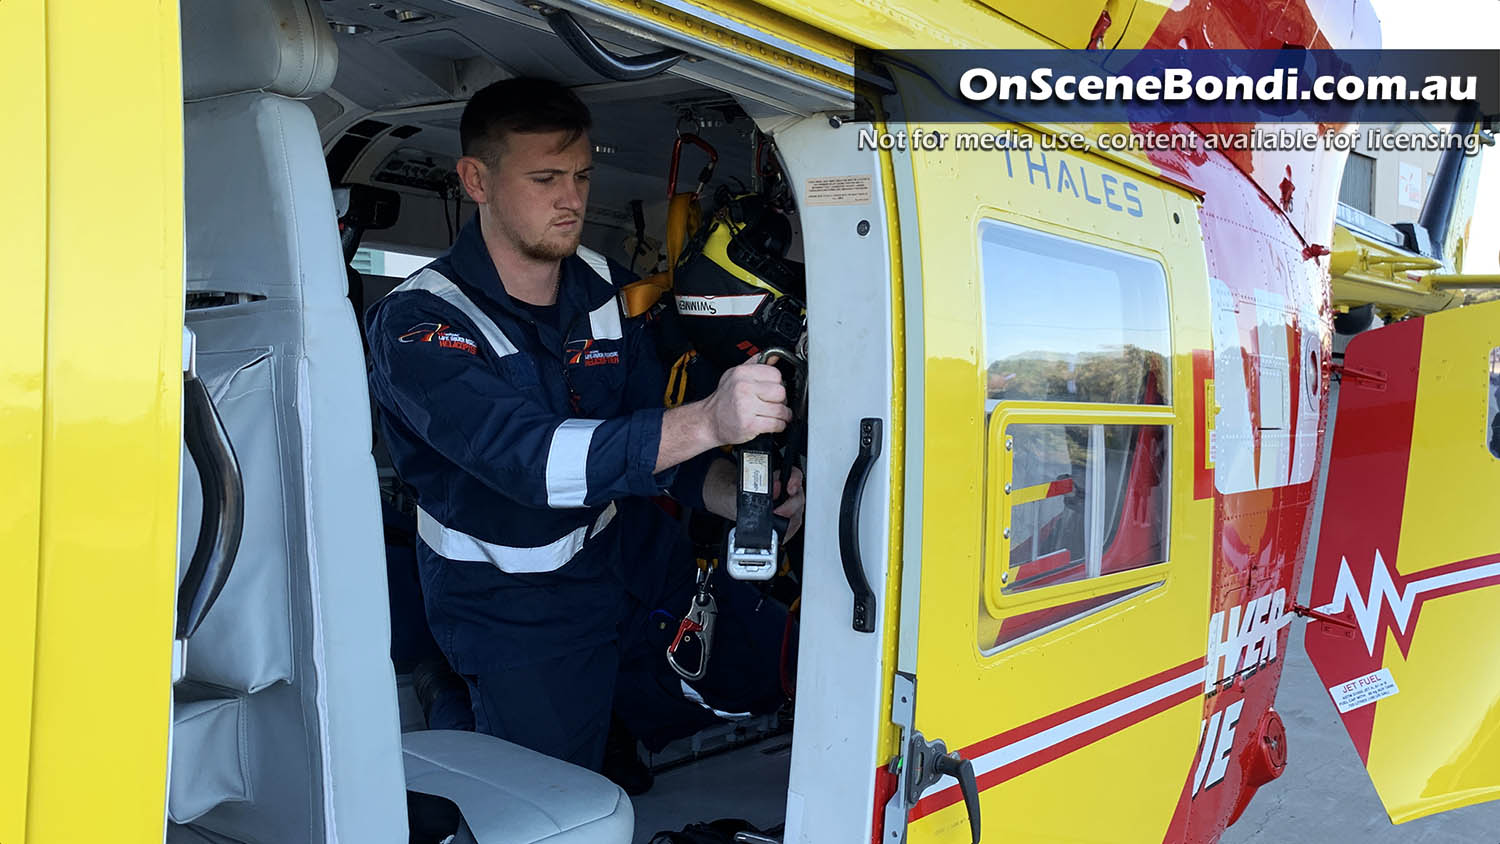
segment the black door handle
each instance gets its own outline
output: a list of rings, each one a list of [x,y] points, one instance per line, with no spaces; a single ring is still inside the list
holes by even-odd
[[[943,739],[927,742],[920,732],[913,730],[904,759],[899,757],[896,761],[906,772],[905,792],[908,810],[916,805],[929,787],[936,784],[946,775],[956,778],[963,797],[971,832],[972,844],[979,844],[981,837],[981,811],[977,781],[972,762],[962,757],[959,752],[949,752]]]
[[[981,837],[981,814],[977,784],[972,762],[963,758],[956,752],[938,756],[935,760],[935,769],[937,773],[952,776],[958,780],[964,800],[969,823],[971,830],[972,844],[979,844]]]
[[[840,513],[839,538],[842,567],[853,596],[852,626],[856,631],[870,633],[875,631],[875,596],[869,585],[861,559],[858,538],[858,530],[863,491],[871,468],[882,449],[882,421],[878,418],[864,418],[860,424],[859,452],[850,468],[843,491]]]
[[[228,580],[243,533],[244,521],[244,488],[240,468],[226,429],[203,382],[193,374],[184,378],[184,436],[189,454],[198,470],[203,503],[197,542],[178,591],[176,639],[186,640],[198,629]]]

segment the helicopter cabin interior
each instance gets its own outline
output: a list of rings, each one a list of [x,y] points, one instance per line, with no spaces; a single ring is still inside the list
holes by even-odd
[[[244,535],[225,589],[175,659],[175,706],[169,798],[169,842],[395,841],[404,825],[406,791],[436,794],[454,801],[475,841],[630,841],[713,817],[740,816],[779,831],[789,805],[848,806],[837,825],[869,823],[882,688],[879,642],[849,628],[849,586],[838,564],[838,486],[856,456],[859,419],[891,416],[896,358],[888,187],[875,151],[860,151],[832,116],[849,112],[849,93],[761,59],[630,20],[602,4],[565,22],[615,60],[676,48],[688,54],[663,70],[633,79],[605,79],[538,9],[509,0],[424,0],[389,4],[357,0],[183,0],[182,11],[186,222],[186,319],[194,366],[223,420],[244,480]],[[783,183],[796,236],[788,256],[806,266],[810,393],[809,492],[800,595],[800,672],[811,689],[780,717],[734,723],[674,745],[653,761],[661,771],[656,788],[633,803],[603,777],[481,735],[428,730],[410,679],[392,668],[381,506],[399,502],[399,482],[377,443],[373,457],[359,314],[412,270],[351,269],[353,250],[417,264],[444,251],[475,208],[457,189],[458,125],[467,97],[492,81],[522,75],[553,77],[572,87],[592,110],[595,167],[583,243],[644,276],[661,269],[674,144],[691,134],[675,191],[701,190],[706,213],[719,186],[740,192]],[[872,507],[858,527],[870,580],[883,593],[892,535],[889,507]],[[185,452],[181,488],[181,557],[194,547],[204,507],[197,470]],[[809,178],[854,175],[867,188],[864,197],[806,204]],[[884,457],[873,466],[867,496],[889,500],[892,470]],[[870,773],[848,780],[818,776],[832,765]],[[717,160],[706,185],[696,185],[709,149]],[[392,580],[389,602],[412,599]]]

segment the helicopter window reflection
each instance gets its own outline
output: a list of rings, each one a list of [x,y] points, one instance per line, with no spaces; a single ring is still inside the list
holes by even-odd
[[[1011,485],[1009,569],[1005,595],[1104,575],[1165,561],[1166,426],[1153,425],[1020,425],[1007,428],[1014,445]]]
[[[1153,583],[1095,595],[1085,590],[1089,579],[1167,562],[1168,464],[1170,429],[1158,424],[1015,424],[1005,428],[1013,449],[1005,515],[1009,552],[1001,594],[1008,595],[1077,582],[1082,590],[1078,598],[1041,609],[994,616],[981,604],[978,629],[981,651],[990,654],[1071,623],[1152,588]]]
[[[1025,400],[1146,404],[1168,403],[1170,341],[1166,281],[1161,265],[1151,260],[987,219],[980,225],[984,317],[987,411],[1004,400]]]

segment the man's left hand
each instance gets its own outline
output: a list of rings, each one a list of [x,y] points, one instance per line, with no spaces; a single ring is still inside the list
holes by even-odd
[[[737,501],[737,470],[734,461],[724,458],[713,463],[705,479],[703,497],[705,507],[711,512],[732,522],[736,519]],[[772,512],[789,520],[789,526],[786,535],[781,537],[783,544],[800,530],[804,518],[805,498],[803,472],[795,466],[790,472],[787,483],[787,499]],[[779,469],[773,478],[772,500],[781,497],[781,474]]]
[[[803,474],[800,468],[793,467],[786,484],[787,499],[772,512],[788,519],[789,525],[786,535],[780,538],[783,543],[787,541],[799,531],[803,523],[805,504],[805,496],[803,488]],[[781,481],[779,477],[774,482],[773,498],[779,498],[781,494]]]

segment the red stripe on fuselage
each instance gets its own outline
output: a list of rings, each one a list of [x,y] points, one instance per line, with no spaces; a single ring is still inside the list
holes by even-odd
[[[980,774],[976,779],[981,792],[1055,760],[1202,695],[1201,686],[1195,686],[1172,694],[1031,753],[993,770]],[[963,757],[972,761],[986,754],[1032,737],[1180,677],[1187,672],[1200,673],[1204,659],[1198,658],[1036,720],[959,750]],[[955,784],[922,798],[911,811],[909,818],[912,822],[963,800],[962,793]]]
[[[1127,698],[1181,674],[1193,666],[1200,667],[1205,663],[1202,657],[1158,673],[1116,690],[1101,695],[961,749],[960,754],[969,760],[1020,740],[1037,734],[1080,716]]]

